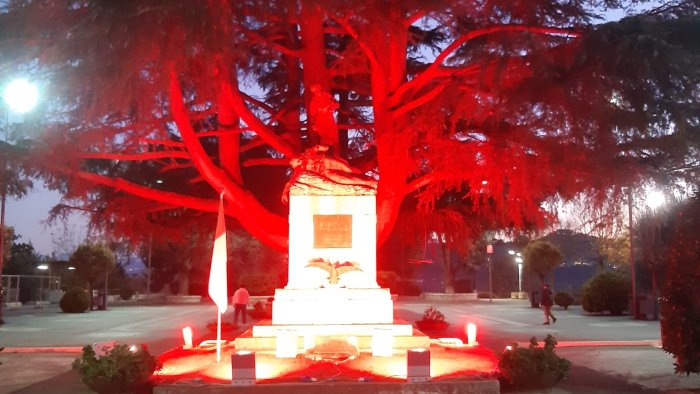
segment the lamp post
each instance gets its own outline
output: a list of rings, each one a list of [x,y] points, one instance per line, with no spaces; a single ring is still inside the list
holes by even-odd
[[[514,256],[514,260],[518,267],[518,298],[522,292],[522,267],[523,261],[521,253],[513,250],[509,250],[508,253],[513,256]]]
[[[488,243],[487,248],[488,267],[489,269],[489,302],[492,303],[492,272],[492,267],[491,256],[493,253],[493,245]]]
[[[655,190],[646,194],[646,204],[652,211],[654,217],[653,238],[653,247],[658,250],[661,246],[661,226],[657,209],[665,203],[665,197],[662,192]],[[657,287],[656,260],[653,261],[651,266],[652,272],[652,294],[653,316],[654,321],[658,319],[658,311],[657,302],[658,292]]]
[[[9,125],[9,118],[10,112],[15,112],[21,114],[27,113],[32,110],[38,101],[38,88],[33,84],[24,79],[17,79],[7,84],[3,90],[3,99],[7,107],[5,114],[5,122],[3,130],[3,139],[0,143],[7,144],[7,136]],[[2,274],[4,262],[5,222],[5,211],[7,192],[7,167],[4,155],[0,164],[0,325],[4,324],[2,312],[4,303],[3,298],[4,289],[2,279]]]

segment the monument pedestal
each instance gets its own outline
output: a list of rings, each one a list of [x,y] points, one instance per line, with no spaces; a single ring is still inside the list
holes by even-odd
[[[327,287],[314,289],[276,289],[272,310],[272,325],[304,325],[327,324],[335,325],[354,324],[393,324],[393,303],[389,289],[373,288],[368,289],[354,288]]]

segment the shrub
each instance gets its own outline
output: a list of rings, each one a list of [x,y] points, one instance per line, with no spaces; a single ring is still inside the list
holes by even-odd
[[[392,293],[396,293],[399,287],[398,284],[400,279],[398,274],[393,271],[377,271],[377,281],[380,287],[385,288],[389,288]]]
[[[422,294],[422,290],[418,284],[411,280],[401,280],[397,291],[399,295],[408,296],[419,296]]]
[[[629,279],[617,272],[604,272],[595,276],[586,282],[582,289],[582,306],[585,311],[593,313],[599,313],[608,311],[613,315],[621,315],[623,311],[627,309],[631,285]]]
[[[133,296],[135,292],[129,283],[125,281],[122,286],[121,286],[119,295],[122,300],[130,300]]]
[[[500,380],[504,386],[532,389],[542,389],[549,388],[568,376],[571,365],[569,361],[556,355],[554,349],[557,343],[553,336],[549,335],[544,339],[544,347],[539,347],[536,337],[531,337],[529,348],[520,348],[517,344],[513,344],[503,352],[499,359]]]
[[[84,312],[88,309],[89,303],[88,295],[86,290],[82,288],[77,287],[68,290],[64,293],[59,302],[59,306],[64,313],[80,313]]]
[[[154,372],[160,368],[156,360],[143,345],[139,349],[131,348],[124,344],[115,344],[111,346],[106,346],[97,350],[103,352],[101,356],[97,355],[93,346],[87,345],[83,347],[81,356],[73,362],[73,369],[77,370],[85,384],[94,391],[101,393],[113,393],[132,392],[146,389],[150,384],[150,379]]]
[[[564,309],[568,309],[568,307],[574,303],[574,300],[573,296],[566,292],[558,292],[554,297],[554,302],[559,306],[563,307]]]
[[[445,319],[444,314],[434,307],[430,305],[424,312],[422,319],[422,321],[428,321],[441,322],[445,321]]]

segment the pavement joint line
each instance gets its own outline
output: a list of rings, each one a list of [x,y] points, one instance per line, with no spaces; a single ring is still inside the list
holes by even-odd
[[[661,348],[661,340],[632,340],[630,341],[557,341],[556,348],[571,347],[615,347],[630,346],[634,347],[637,346],[642,347],[644,346]],[[529,346],[530,342],[518,342],[519,347],[525,347]],[[538,342],[538,346],[544,346],[544,342]]]
[[[5,347],[0,354],[19,353],[78,353],[82,352],[82,347]]]

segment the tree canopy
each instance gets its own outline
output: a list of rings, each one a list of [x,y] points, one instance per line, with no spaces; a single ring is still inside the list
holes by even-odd
[[[139,231],[153,216],[182,217],[217,211],[217,195],[225,193],[226,214],[267,245],[286,251],[288,225],[281,197],[291,161],[315,144],[326,144],[354,167],[378,180],[378,242],[387,240],[403,208],[430,212],[446,193],[457,193],[474,214],[460,216],[461,227],[474,221],[505,229],[543,225],[550,215],[542,203],[586,193],[598,204],[644,176],[663,178],[695,174],[698,164],[700,109],[698,102],[698,7],[695,1],[679,2],[615,22],[594,26],[597,14],[628,3],[616,0],[542,1],[394,0],[212,0],[193,2],[150,0],[108,2],[95,0],[77,2],[10,0],[0,14],[0,43],[5,50],[0,70],[18,66],[51,79],[52,112],[37,145],[36,163],[53,186],[93,210],[116,232]]]
[[[558,248],[548,241],[537,240],[529,243],[523,252],[524,267],[525,271],[537,274],[540,279],[540,281],[544,283],[546,277],[552,270],[560,265],[563,259],[562,255]]]

